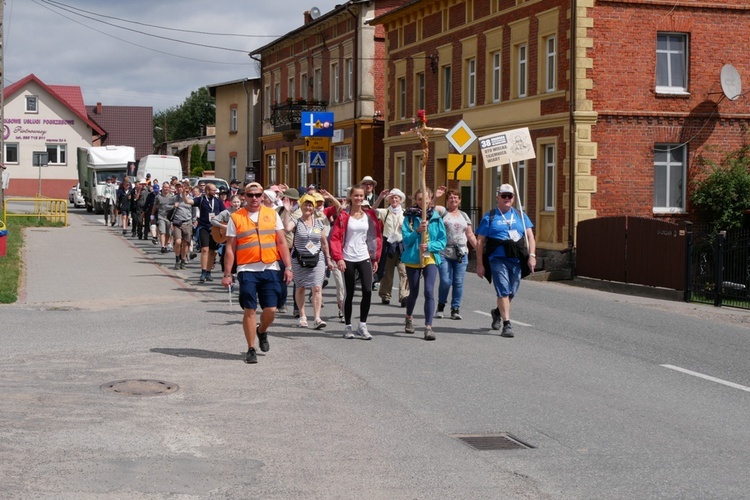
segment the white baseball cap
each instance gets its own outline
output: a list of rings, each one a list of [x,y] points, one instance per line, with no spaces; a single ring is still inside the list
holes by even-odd
[[[496,192],[499,194],[500,193],[506,193],[515,194],[514,188],[509,184],[502,184],[502,185],[498,187]]]

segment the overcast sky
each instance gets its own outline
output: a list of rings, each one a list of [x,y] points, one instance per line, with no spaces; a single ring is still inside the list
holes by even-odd
[[[318,7],[323,14],[344,0],[33,0],[4,0],[4,66],[5,86],[33,73],[49,85],[80,85],[86,104],[153,106],[155,112],[182,103],[191,92],[205,85],[256,76],[256,63],[246,54],[303,25],[303,11]],[[227,50],[185,44],[166,39],[173,39],[231,49]],[[164,38],[156,38],[138,32],[150,33]],[[199,34],[195,32],[220,33],[224,35]]]

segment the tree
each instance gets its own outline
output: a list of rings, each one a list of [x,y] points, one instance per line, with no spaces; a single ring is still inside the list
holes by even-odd
[[[745,210],[750,209],[750,146],[746,145],[737,150],[728,153],[721,163],[717,164],[710,160],[702,159],[702,163],[711,167],[710,173],[706,176],[695,181],[692,201],[698,210],[706,219],[714,232],[736,228],[742,225]]]
[[[190,156],[190,168],[191,176],[197,177],[201,177],[205,168],[202,159],[202,153],[201,148],[199,144],[194,144],[191,149]]]
[[[154,144],[156,145],[171,141],[201,136],[205,134],[206,127],[215,123],[215,99],[211,97],[208,91],[204,86],[190,94],[180,106],[171,107],[155,113],[153,121],[154,125]]]

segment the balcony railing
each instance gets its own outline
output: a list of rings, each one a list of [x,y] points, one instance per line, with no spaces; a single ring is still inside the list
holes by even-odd
[[[294,101],[288,101],[272,105],[271,109],[272,113],[270,118],[270,122],[273,127],[275,132],[296,131],[301,130],[301,116],[302,112],[319,112],[326,111],[327,107],[327,102],[314,100],[298,100]]]

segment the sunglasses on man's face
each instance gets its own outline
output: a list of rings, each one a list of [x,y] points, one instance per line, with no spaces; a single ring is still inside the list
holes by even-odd
[[[511,199],[515,196],[513,194],[507,193],[504,193],[500,194],[500,196],[502,199]]]
[[[263,195],[263,193],[245,193],[245,197],[256,198],[261,198]]]

